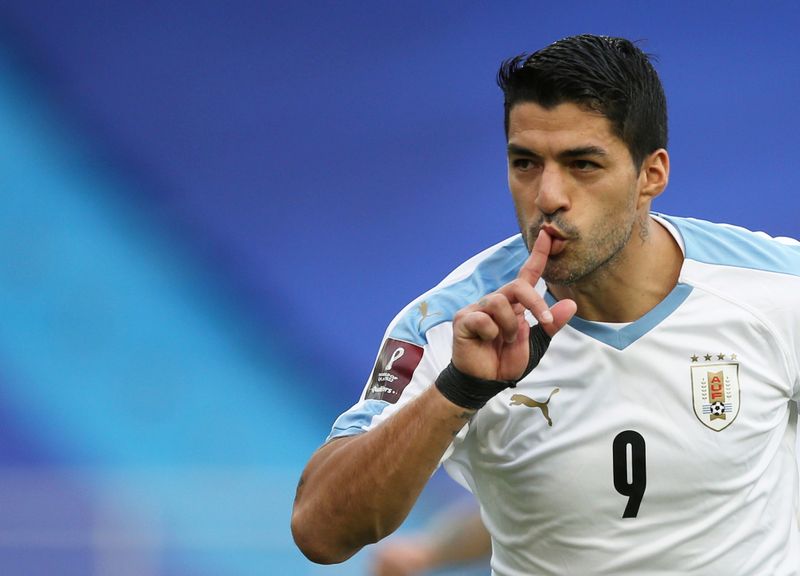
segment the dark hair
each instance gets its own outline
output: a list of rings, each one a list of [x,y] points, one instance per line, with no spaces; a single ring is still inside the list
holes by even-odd
[[[566,101],[585,106],[602,114],[610,121],[613,131],[626,145],[637,169],[648,154],[667,145],[667,115],[666,100],[662,85],[648,55],[627,39],[590,35],[579,35],[560,40],[530,55],[522,54],[503,62],[497,76],[497,81],[504,94],[505,131],[508,136],[510,110],[519,102],[533,102],[550,109]]]

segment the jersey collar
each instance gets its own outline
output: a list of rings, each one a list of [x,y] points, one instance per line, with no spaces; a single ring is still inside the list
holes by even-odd
[[[692,286],[679,282],[663,300],[639,319],[619,329],[600,323],[589,321],[576,316],[569,321],[569,325],[576,330],[592,338],[617,349],[622,350],[649,332],[664,320],[682,304],[693,290]],[[544,296],[549,306],[555,305],[557,299],[547,290]]]

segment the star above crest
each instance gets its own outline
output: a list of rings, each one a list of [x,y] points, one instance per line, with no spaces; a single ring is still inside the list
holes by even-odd
[[[727,360],[737,362],[738,360],[738,355],[734,353],[728,354],[720,352],[714,354],[710,353],[698,354],[694,354],[690,355],[690,359],[692,363],[704,362],[721,361]]]

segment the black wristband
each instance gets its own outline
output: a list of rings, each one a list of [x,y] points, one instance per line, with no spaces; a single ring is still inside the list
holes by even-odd
[[[435,382],[437,388],[448,400],[461,407],[474,410],[480,409],[493,397],[499,392],[505,389],[516,385],[516,381],[489,380],[473,377],[458,370],[451,362],[440,374]]]
[[[538,364],[548,347],[551,339],[544,331],[539,324],[531,328],[529,340],[529,362],[523,374],[515,380],[488,380],[474,377],[462,372],[451,363],[441,372],[435,382],[437,388],[443,396],[455,404],[464,408],[476,410],[480,409],[493,397],[498,393],[510,387],[515,387],[517,383],[530,373]]]
[[[525,370],[518,380],[519,381],[529,374],[539,363],[550,344],[551,338],[544,330],[540,324],[531,327],[529,338],[529,362]]]

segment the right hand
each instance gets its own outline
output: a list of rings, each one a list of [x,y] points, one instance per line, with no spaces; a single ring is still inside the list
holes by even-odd
[[[540,231],[528,258],[521,268],[516,279],[461,310],[455,315],[453,323],[453,347],[452,362],[458,370],[473,377],[491,380],[518,380],[527,367],[529,358],[529,338],[530,327],[525,317],[525,310],[529,310],[545,331],[551,337],[563,327],[576,312],[577,307],[574,301],[567,299],[557,302],[551,309],[534,288],[544,270],[551,249],[551,238],[546,232]]]

